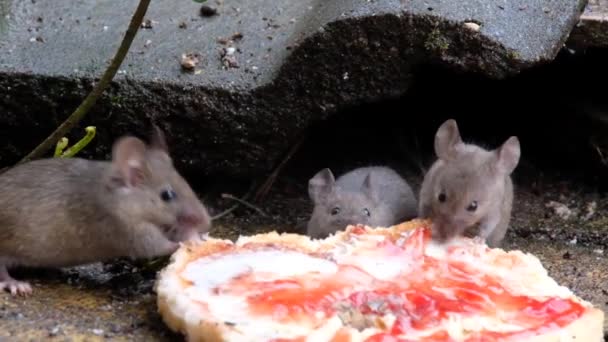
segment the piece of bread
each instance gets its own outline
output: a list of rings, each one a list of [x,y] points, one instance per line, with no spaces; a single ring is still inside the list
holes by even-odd
[[[169,328],[185,335],[189,341],[369,341],[398,341],[395,337],[410,341],[444,340],[463,341],[603,341],[604,313],[553,280],[535,256],[520,252],[489,248],[475,239],[459,238],[441,246],[430,241],[430,221],[414,220],[388,228],[352,226],[325,239],[314,241],[303,235],[270,233],[238,238],[236,242],[217,239],[184,244],[172,257],[170,264],[160,272],[155,286],[159,311]]]

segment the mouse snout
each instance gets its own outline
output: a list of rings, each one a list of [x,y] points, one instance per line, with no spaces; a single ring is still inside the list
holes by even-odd
[[[433,220],[432,233],[434,238],[440,242],[444,242],[460,234],[461,230],[463,226],[463,222],[453,218],[440,216],[441,217],[437,217]]]
[[[336,219],[338,220],[334,220],[331,225],[333,226],[333,228],[340,230],[345,229],[348,225],[353,224],[352,220],[342,219]]]
[[[338,217],[333,218],[332,222],[331,222],[334,227],[341,230],[346,228],[347,226],[360,224],[365,225],[369,224],[368,218],[362,215],[355,211],[347,211]]]
[[[183,227],[188,228],[201,227],[204,232],[205,232],[210,228],[211,220],[209,215],[207,211],[204,207],[200,206],[191,206],[183,209],[177,216],[177,220],[179,225]]]

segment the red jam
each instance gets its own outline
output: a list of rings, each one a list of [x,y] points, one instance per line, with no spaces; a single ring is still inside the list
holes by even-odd
[[[269,282],[244,284],[250,289],[263,289],[248,298],[249,307],[257,314],[270,315],[279,321],[308,319],[320,323],[325,318],[315,318],[315,313],[323,312],[331,316],[335,311],[335,302],[347,303],[364,314],[382,314],[391,313],[398,318],[386,332],[371,336],[366,342],[406,342],[400,336],[407,336],[410,331],[433,329],[450,313],[466,315],[486,314],[490,316],[499,311],[511,321],[524,327],[519,331],[507,333],[483,331],[470,336],[469,341],[491,341],[506,337],[515,338],[538,333],[551,329],[565,326],[582,315],[585,309],[579,304],[569,300],[554,298],[542,300],[512,295],[493,277],[477,272],[472,265],[456,261],[441,261],[424,255],[424,248],[430,237],[426,229],[417,229],[402,244],[381,242],[377,248],[393,256],[401,254],[405,260],[422,259],[412,271],[391,282],[381,281],[353,266],[341,265],[337,274],[327,277],[311,275]],[[446,331],[440,330],[424,341],[449,341],[450,337]],[[371,289],[363,291],[354,291],[355,287]]]
[[[330,315],[334,312],[333,305],[347,295],[349,287],[353,284],[371,284],[374,280],[371,276],[357,268],[352,266],[343,265],[338,267],[338,272],[329,278],[325,277],[317,279],[313,276],[292,278],[292,280],[280,280],[255,284],[255,288],[262,289],[257,293],[248,297],[248,303],[253,312],[258,314],[271,315],[275,320],[286,321],[293,319],[299,320],[310,315],[314,316],[316,312],[323,312]]]
[[[356,225],[351,231],[352,234],[361,235],[365,233],[366,231],[365,227],[361,225]]]

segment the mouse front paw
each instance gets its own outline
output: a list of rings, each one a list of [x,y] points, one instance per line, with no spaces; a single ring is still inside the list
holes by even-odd
[[[4,291],[5,290],[9,292],[14,296],[18,295],[22,296],[26,296],[32,293],[32,288],[29,283],[21,281],[16,280],[12,278],[8,278],[0,281],[0,290]]]

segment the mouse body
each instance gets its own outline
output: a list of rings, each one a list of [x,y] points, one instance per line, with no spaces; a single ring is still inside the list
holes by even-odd
[[[174,168],[163,133],[155,126],[150,145],[134,137],[126,136],[119,139],[113,144],[112,161],[99,161],[76,158],[51,158],[35,160],[15,166],[0,175],[0,289],[5,289],[14,294],[29,294],[32,290],[28,283],[16,280],[10,276],[8,269],[15,266],[34,267],[65,267],[103,261],[119,257],[146,258],[168,255],[174,252],[182,241],[196,238],[210,229],[211,222],[207,210],[187,183]]]
[[[318,172],[309,182],[308,193],[314,206],[313,211],[307,225],[307,235],[316,238],[322,238],[343,229],[352,224],[362,224],[374,227],[387,227],[415,217],[417,213],[417,204],[415,196],[409,184],[396,172],[391,168],[380,166],[370,166],[355,169],[342,175],[336,180],[330,169],[326,168]]]
[[[434,147],[437,159],[425,175],[421,187],[419,197],[419,217],[432,219],[432,235],[435,240],[442,242],[463,234],[469,227],[478,226],[478,236],[491,247],[498,247],[504,238],[510,221],[514,193],[511,175],[520,160],[520,146],[518,138],[514,136],[510,137],[499,147],[490,151],[474,144],[462,142],[456,121],[449,119],[440,126],[435,136]]]

